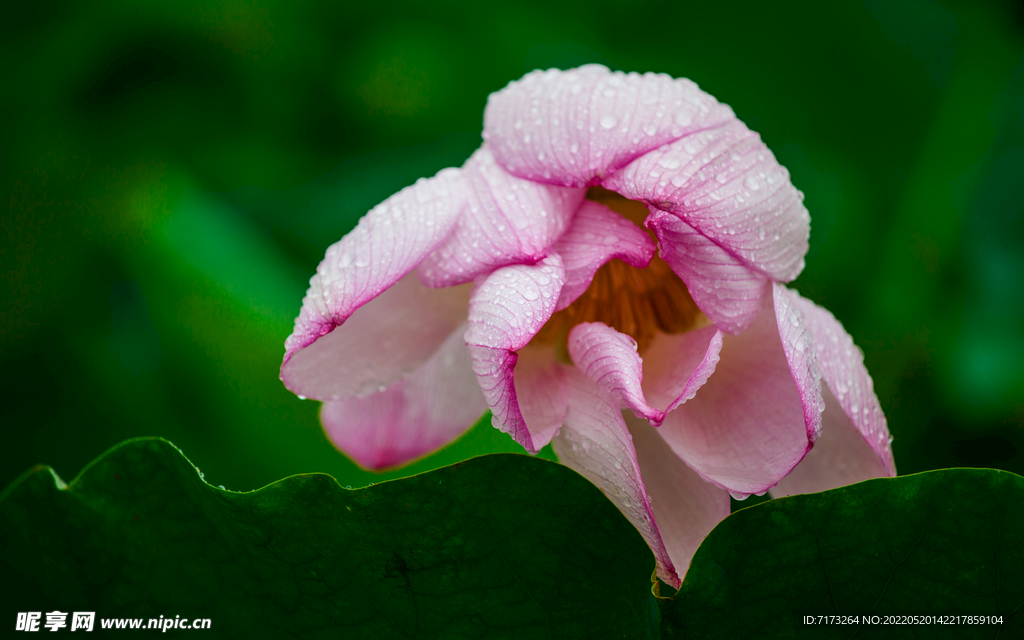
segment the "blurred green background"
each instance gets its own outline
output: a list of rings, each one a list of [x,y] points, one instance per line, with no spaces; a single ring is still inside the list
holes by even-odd
[[[3,213],[0,294],[1,487],[34,463],[51,463],[68,480],[100,452],[124,438],[159,434],[178,444],[214,485],[245,491],[297,472],[324,471],[353,486],[431,468],[483,451],[516,449],[506,437],[483,425],[445,452],[388,475],[363,473],[330,445],[319,428],[316,403],[297,400],[277,379],[283,348],[309,279],[328,245],[339,239],[367,209],[417,178],[462,163],[479,144],[486,95],[533,69],[597,62],[622,70],[657,71],[691,78],[738,113],[788,167],[812,215],[811,249],[796,289],[833,311],[863,349],[890,425],[900,473],[950,466],[991,466],[1024,473],[1024,23],[1019,2],[905,1],[766,3],[442,3],[229,1],[203,4],[179,1],[5,3],[0,24]]]

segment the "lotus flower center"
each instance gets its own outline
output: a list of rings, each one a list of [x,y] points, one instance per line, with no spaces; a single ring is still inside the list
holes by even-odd
[[[673,334],[681,333],[707,324],[707,319],[692,300],[685,285],[662,258],[656,255],[646,268],[637,268],[617,259],[610,260],[597,271],[588,289],[568,307],[554,314],[533,339],[532,344],[556,344],[556,350],[564,360],[567,355],[566,339],[571,328],[582,322],[601,322],[635,339],[640,353],[650,346],[658,332]],[[593,187],[587,190],[586,198],[601,203],[641,227],[649,212],[644,203],[626,198],[615,192],[599,187]]]

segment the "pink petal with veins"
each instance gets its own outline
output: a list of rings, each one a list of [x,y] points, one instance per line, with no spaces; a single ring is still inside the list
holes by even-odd
[[[616,401],[601,390],[581,372],[574,368],[566,367],[566,379],[569,391],[568,410],[564,425],[551,443],[561,463],[571,467],[595,484],[635,526],[653,551],[656,560],[658,577],[677,588],[681,582],[675,566],[663,541],[653,513],[630,434]]]
[[[737,121],[690,135],[640,157],[605,181],[605,185],[626,197],[647,202],[652,212],[646,224],[658,235],[662,256],[687,285],[696,303],[719,328],[734,334],[746,329],[759,312],[767,281],[791,281],[803,269],[809,234],[809,217],[799,192],[790,183],[788,172],[780,166],[759,137]]]
[[[700,387],[704,385],[715,369],[722,349],[724,334],[713,325],[681,334],[672,335],[659,333],[645,353],[643,390],[651,405],[660,409],[666,414],[694,397]]]
[[[628,412],[623,412],[623,417],[631,435],[643,481],[660,535],[672,563],[680,575],[685,573],[696,550],[710,531],[731,512],[728,492],[706,481],[676,456],[659,435],[659,430]]]
[[[831,313],[792,291],[783,290],[792,305],[799,310],[812,336],[817,362],[827,386],[823,391],[825,407],[822,417],[822,434],[807,457],[772,491],[773,495],[817,492],[877,477],[894,477],[896,472],[886,420],[873,389],[873,383],[863,363],[863,356],[849,335]]]
[[[449,234],[467,202],[468,189],[459,169],[445,169],[430,179],[422,179],[392,196],[372,209],[360,220],[355,229],[329,248],[311,281],[293,331],[287,340],[282,375],[287,375],[285,370],[290,359],[300,350],[308,347],[346,321],[353,312],[393,285],[414,268]]]
[[[344,323],[309,346],[296,352],[282,367],[281,377],[287,388],[300,395],[325,401],[359,397],[382,390],[420,367],[438,348],[454,329],[465,321],[471,289],[470,285],[441,289],[429,289],[420,284],[415,274],[410,273],[388,289],[356,310]]]
[[[432,287],[444,287],[468,282],[499,267],[515,264],[533,264],[546,256],[551,246],[565,231],[585,194],[582,189],[570,189],[541,184],[514,177],[499,166],[485,144],[468,160],[461,171],[469,188],[468,206],[449,237],[421,263],[418,271],[424,283]]]
[[[604,181],[603,186],[631,199],[643,201],[658,210],[673,214],[752,271],[776,281],[793,280],[803,269],[810,228],[810,217],[802,202],[802,194],[791,184],[789,175],[758,136],[737,120],[693,134],[643,155]]]
[[[601,203],[585,200],[576,213],[568,230],[554,245],[554,250],[563,258],[566,274],[556,311],[566,308],[586,291],[598,269],[612,259],[620,259],[635,267],[644,268],[650,263],[656,249],[655,244],[644,230]]]
[[[524,421],[528,425],[534,447],[539,448],[545,446],[558,431],[564,421],[567,409],[568,393],[565,378],[566,366],[557,362],[553,349],[546,345],[537,347],[528,345],[517,352],[518,357],[514,371],[514,383],[517,401]]]
[[[517,399],[514,371],[518,357],[514,352],[525,346],[547,321],[554,311],[565,275],[562,259],[553,253],[535,265],[517,265],[497,269],[478,284],[471,297],[469,305],[469,325],[465,337],[473,362],[473,369],[492,413],[494,426],[509,434],[530,452],[536,452],[547,442],[540,431],[534,433],[524,418]]]
[[[328,436],[334,444],[363,467],[376,470],[403,464],[438,449],[460,436],[485,412],[487,407],[472,371],[469,355],[463,339],[466,324],[453,331],[432,356],[416,371],[382,391],[360,398],[352,398],[323,403],[321,418]]]
[[[811,337],[798,312],[783,295],[777,294],[764,301],[761,313],[750,327],[738,336],[724,336],[719,363],[695,396],[668,414],[659,432],[675,453],[704,478],[740,496],[765,492],[791,471],[810,449],[820,432],[821,418],[820,374],[815,365]]]
[[[685,284],[693,300],[717,327],[729,333],[739,333],[748,327],[761,312],[770,281],[766,276],[750,269],[728,251],[683,221],[670,214],[659,212],[648,218],[648,224],[659,239],[660,255]]]
[[[533,72],[489,97],[484,119],[484,138],[491,147],[497,161],[511,173],[528,180],[571,187],[592,186],[644,153],[694,132],[735,119],[732,110],[701,90],[690,80],[672,78],[664,74],[612,72],[600,65],[589,65],[568,71],[554,70]]]
[[[648,406],[641,385],[643,377],[642,360],[637,352],[637,345],[634,339],[600,322],[577,324],[570,332],[568,338],[568,350],[577,368],[601,390],[646,419],[658,423],[664,418],[664,413]]]

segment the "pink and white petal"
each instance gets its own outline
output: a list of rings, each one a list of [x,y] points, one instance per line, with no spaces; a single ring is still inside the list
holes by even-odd
[[[726,332],[736,334],[746,329],[759,315],[769,291],[769,278],[745,265],[740,259],[682,220],[664,212],[658,212],[648,218],[648,224],[658,237],[661,256],[685,284],[694,301],[716,326]]]
[[[553,348],[547,345],[539,346],[528,345],[517,352],[518,357],[513,374],[516,397],[523,419],[528,427],[534,447],[539,449],[547,445],[558,431],[564,421],[567,409],[568,397],[568,390],[565,379],[565,371],[569,367],[558,362]]]
[[[853,424],[827,385],[823,390],[825,408],[822,414],[822,433],[812,449],[798,465],[769,492],[774,497],[783,497],[791,495],[820,492],[856,483],[872,478],[895,476],[894,467],[887,468],[885,463]]]
[[[637,351],[637,345],[634,339],[600,322],[577,324],[568,334],[568,351],[577,368],[602,391],[647,420],[659,423],[664,417],[664,413],[648,405],[641,386],[643,377],[642,360]]]
[[[569,228],[554,245],[554,250],[563,258],[566,274],[556,311],[566,308],[586,291],[598,269],[612,259],[620,259],[634,267],[641,268],[648,266],[656,250],[656,245],[646,231],[602,204],[586,199],[576,213]]]
[[[308,347],[346,321],[354,311],[393,285],[414,268],[444,240],[454,226],[467,203],[469,189],[459,169],[445,169],[430,179],[422,179],[392,196],[372,209],[360,220],[355,229],[329,248],[311,281],[293,331],[286,341],[286,351],[282,370],[298,351]]]
[[[518,265],[500,268],[482,280],[470,297],[468,329],[465,336],[480,387],[492,412],[494,426],[509,434],[530,452],[537,452],[543,445],[535,441],[517,400],[514,371],[518,357],[514,352],[527,345],[553,313],[564,279],[564,268],[560,257],[554,253],[534,265]]]
[[[484,119],[484,136],[499,163],[513,174],[529,180],[572,187],[592,186],[638,156],[686,135],[734,119],[732,110],[701,90],[690,80],[672,78],[664,74],[612,72],[600,65],[589,65],[571,70],[534,71],[489,97]]]
[[[694,133],[640,157],[607,179],[602,185],[630,199],[644,201],[657,210],[671,213],[733,257],[740,264],[775,281],[791,281],[802,271],[810,233],[810,217],[802,202],[802,195],[791,183],[788,172],[778,162],[759,136],[736,119],[721,126]]]
[[[821,409],[820,376],[815,364],[812,340],[806,326],[799,319],[799,313],[781,295],[765,299],[762,311],[750,328],[738,335],[724,337],[719,361],[714,371],[694,397],[668,414],[659,432],[676,453],[704,478],[740,497],[766,491],[788,474],[807,453],[820,433]]]
[[[839,405],[851,423],[876,453],[888,475],[894,476],[896,472],[886,420],[873,387],[873,382],[863,362],[863,354],[836,318],[827,310],[781,286],[777,286],[779,293],[786,295],[794,306],[800,310],[813,338],[813,343],[818,365],[824,379],[836,397]]]
[[[406,463],[442,447],[462,435],[486,410],[487,406],[477,384],[463,336],[467,327],[464,323],[449,335],[440,347],[418,370],[381,391],[361,398],[350,398],[323,403],[321,418],[328,436],[335,445],[363,467],[370,469],[381,469]]]
[[[782,288],[782,293],[801,314],[810,331],[817,362],[827,386],[823,393],[825,404],[821,437],[807,457],[772,493],[783,495],[821,491],[876,477],[895,476],[896,472],[886,420],[873,389],[873,383],[863,363],[863,356],[849,335],[831,313],[791,291]]]
[[[551,443],[561,463],[572,468],[595,484],[635,526],[653,551],[656,560],[658,577],[677,589],[681,581],[661,535],[653,513],[629,431],[616,401],[602,391],[579,371],[568,367],[566,377],[569,394],[568,410],[564,425]]]
[[[650,404],[667,414],[694,397],[700,387],[704,385],[715,369],[719,360],[723,342],[724,334],[714,326],[708,326],[681,334],[658,333],[646,353],[644,364],[643,391]]]
[[[533,264],[546,256],[552,244],[564,233],[585,195],[585,190],[552,186],[520,179],[506,172],[495,161],[486,145],[472,155],[462,169],[464,178],[470,189],[468,206],[451,235],[421,263],[418,272],[425,284],[432,287],[443,287],[468,282],[499,267],[515,264]]]
[[[420,367],[438,348],[455,328],[466,321],[471,285],[440,289],[429,289],[421,284],[414,273],[409,273],[392,286],[353,312],[344,323],[305,348],[299,350],[282,366],[281,378],[287,388],[299,395],[325,401],[359,397],[382,390]]]
[[[661,537],[677,572],[684,575],[698,547],[710,531],[730,513],[730,502],[728,492],[706,481],[690,468],[672,451],[659,434],[659,430],[628,412],[623,412],[624,419],[631,435],[643,480]]]

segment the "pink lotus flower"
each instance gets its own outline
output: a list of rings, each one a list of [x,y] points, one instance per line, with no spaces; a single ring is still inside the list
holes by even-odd
[[[658,576],[676,587],[701,539],[729,512],[729,495],[809,493],[895,472],[887,427],[860,352],[834,316],[783,286],[803,269],[810,221],[800,195],[766,146],[724,106],[686,79],[612,72],[599,65],[574,70],[534,72],[491,96],[485,113],[484,144],[460,169],[448,169],[401,191],[370,211],[353,231],[329,248],[312,281],[289,339],[280,377],[293,392],[324,401],[321,420],[335,444],[366,468],[403,464],[457,438],[489,407],[495,425],[533,453],[550,442],[562,462],[592,480],[639,529],[656,556]]]

